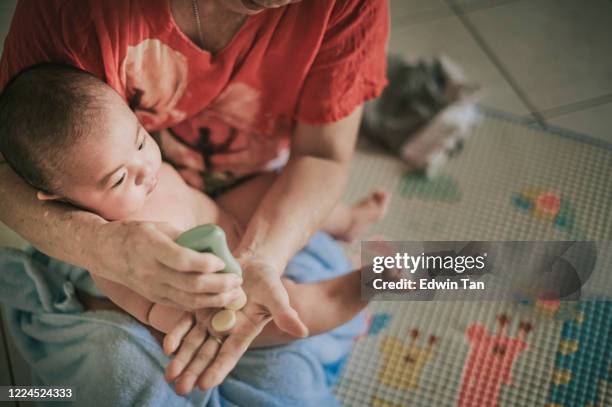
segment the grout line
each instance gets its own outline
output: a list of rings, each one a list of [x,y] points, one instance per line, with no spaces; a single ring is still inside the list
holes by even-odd
[[[2,333],[2,338],[4,347],[4,351],[8,366],[9,375],[10,377],[12,387],[15,385],[15,379],[11,360],[10,355],[8,351],[8,340],[6,330],[5,331],[6,326],[3,321],[3,312],[4,311],[0,310],[0,330]]]
[[[471,13],[470,12],[503,6],[512,3],[522,0],[483,0],[477,1],[473,3],[469,3],[462,5],[455,0],[449,0],[453,5],[457,6],[461,14]]]
[[[481,49],[486,55],[508,83],[518,97],[525,105],[530,113],[538,124],[544,128],[547,126],[543,116],[542,116],[531,102],[525,93],[515,81],[511,74],[509,73],[493,51],[482,37],[478,31],[461,10],[460,7],[455,4],[450,0],[445,0],[451,9],[464,26]]]
[[[549,119],[577,112],[595,107],[606,104],[612,102],[612,93],[580,101],[566,104],[547,109],[541,110],[540,113],[545,119]]]
[[[526,118],[523,116],[512,113],[484,105],[478,105],[479,110],[482,114],[534,128],[546,132],[546,133],[579,141],[600,148],[612,151],[612,142],[591,136],[591,135],[563,127],[554,125],[548,125],[544,128],[543,128],[531,118]]]

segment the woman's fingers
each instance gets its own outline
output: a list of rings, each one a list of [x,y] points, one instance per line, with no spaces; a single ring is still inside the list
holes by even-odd
[[[222,308],[237,298],[241,295],[239,286],[231,290],[216,294],[209,294],[191,293],[179,290],[170,286],[165,286],[165,293],[166,297],[162,301],[168,298],[177,298],[181,304],[187,304],[180,307],[188,310],[193,311],[204,308]]]
[[[242,278],[232,273],[221,273],[177,272],[164,266],[166,268],[164,277],[167,284],[179,290],[189,293],[200,293],[217,294],[232,290],[238,287],[242,284]]]
[[[212,167],[217,171],[229,171],[236,175],[246,174],[251,173],[256,170],[259,170],[272,162],[279,159],[279,153],[275,141],[264,138],[249,137],[247,140],[248,145],[238,150],[227,152],[213,154],[210,159]],[[281,153],[281,161],[284,154]],[[288,157],[288,149],[287,151],[287,159]]]
[[[218,385],[229,373],[267,323],[271,321],[271,317],[262,318],[261,315],[248,317],[240,312],[238,323],[220,347],[220,341],[211,336],[216,334],[204,333],[204,327],[210,325],[209,316],[213,314],[202,311],[198,311],[196,315],[197,325],[191,329],[180,346],[178,353],[166,369],[166,378],[167,382],[176,381],[175,391],[179,394],[185,394],[191,391],[196,384],[201,388],[208,388]],[[189,321],[181,320],[169,335],[183,336]]]
[[[199,322],[189,331],[189,332],[183,341],[176,356],[167,367],[165,373],[165,377],[168,382],[172,382],[182,373],[185,368],[191,361],[200,347],[206,339],[208,335],[205,326]]]
[[[101,227],[97,234],[98,239],[93,243],[98,248],[96,257],[87,267],[92,273],[126,286],[153,302],[189,310],[213,306],[223,306],[232,300],[232,294],[226,294],[241,283],[241,279],[229,273],[217,275],[213,274],[226,268],[224,262],[212,253],[202,253],[177,245],[174,241],[182,231],[166,223],[133,221],[131,222],[110,222]]]
[[[218,170],[232,167],[235,165],[243,165],[252,161],[255,157],[251,152],[247,151],[235,151],[237,152],[223,153],[218,153],[211,156],[211,162],[214,168]]]
[[[308,328],[301,320],[297,312],[291,306],[287,292],[281,281],[280,277],[272,276],[268,282],[269,292],[265,300],[264,304],[268,309],[276,325],[282,330],[296,337],[306,337],[308,334]]]
[[[230,334],[225,340],[212,364],[200,375],[197,382],[199,388],[204,390],[211,388],[220,384],[235,366],[238,361],[246,351],[257,335],[261,332],[263,328],[271,319],[267,318],[255,324],[248,322],[245,327],[238,331],[234,330]]]
[[[161,263],[174,270],[187,272],[192,271],[197,271],[207,273],[211,273],[223,270],[226,264],[218,257],[210,253],[203,253],[184,247],[180,246],[167,236],[166,237],[160,236],[154,247],[155,258]]]
[[[180,174],[184,181],[192,187],[199,190],[203,190],[205,186],[205,182],[201,172],[189,169],[183,169],[179,171],[179,175]]]
[[[165,158],[170,160],[174,165],[178,165],[198,171],[204,171],[205,165],[200,152],[187,146],[183,143],[179,141],[167,130],[160,131],[161,147]]]
[[[199,377],[202,373],[209,365],[214,358],[221,345],[213,337],[209,336],[209,337],[200,348],[195,356],[177,379],[175,388],[178,394],[185,394],[190,392],[194,387]]]
[[[272,306],[270,310],[273,320],[280,329],[298,338],[303,338],[308,336],[308,329],[304,323],[303,323],[298,314],[291,306],[277,305],[279,306]]]
[[[168,334],[164,337],[163,344],[163,349],[164,353],[168,356],[174,353],[178,348],[181,342],[192,326],[194,322],[194,316],[190,312],[185,312],[177,323]]]

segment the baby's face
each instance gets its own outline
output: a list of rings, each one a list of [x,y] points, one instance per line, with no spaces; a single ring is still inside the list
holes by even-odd
[[[96,128],[74,146],[65,166],[66,170],[64,179],[60,180],[60,187],[64,195],[68,200],[109,220],[118,220],[126,218],[141,209],[157,184],[161,161],[161,153],[155,141],[139,123],[135,115],[117,94],[109,95],[110,102],[97,119]]]

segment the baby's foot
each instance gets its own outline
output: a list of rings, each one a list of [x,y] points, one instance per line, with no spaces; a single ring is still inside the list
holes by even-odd
[[[351,242],[355,240],[363,234],[367,228],[384,217],[387,211],[390,194],[383,190],[376,190],[367,197],[352,206],[351,210],[351,221],[349,227],[342,233],[335,235],[337,239]]]

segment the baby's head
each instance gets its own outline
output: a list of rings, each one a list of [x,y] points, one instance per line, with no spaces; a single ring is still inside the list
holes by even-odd
[[[93,76],[78,69],[59,65],[43,64],[24,70],[9,82],[0,96],[0,151],[13,170],[39,191],[37,197],[42,200],[60,199],[96,213],[108,220],[123,219],[140,209],[156,185],[161,162],[161,154],[156,142],[139,123],[136,117],[123,100],[112,88]]]

